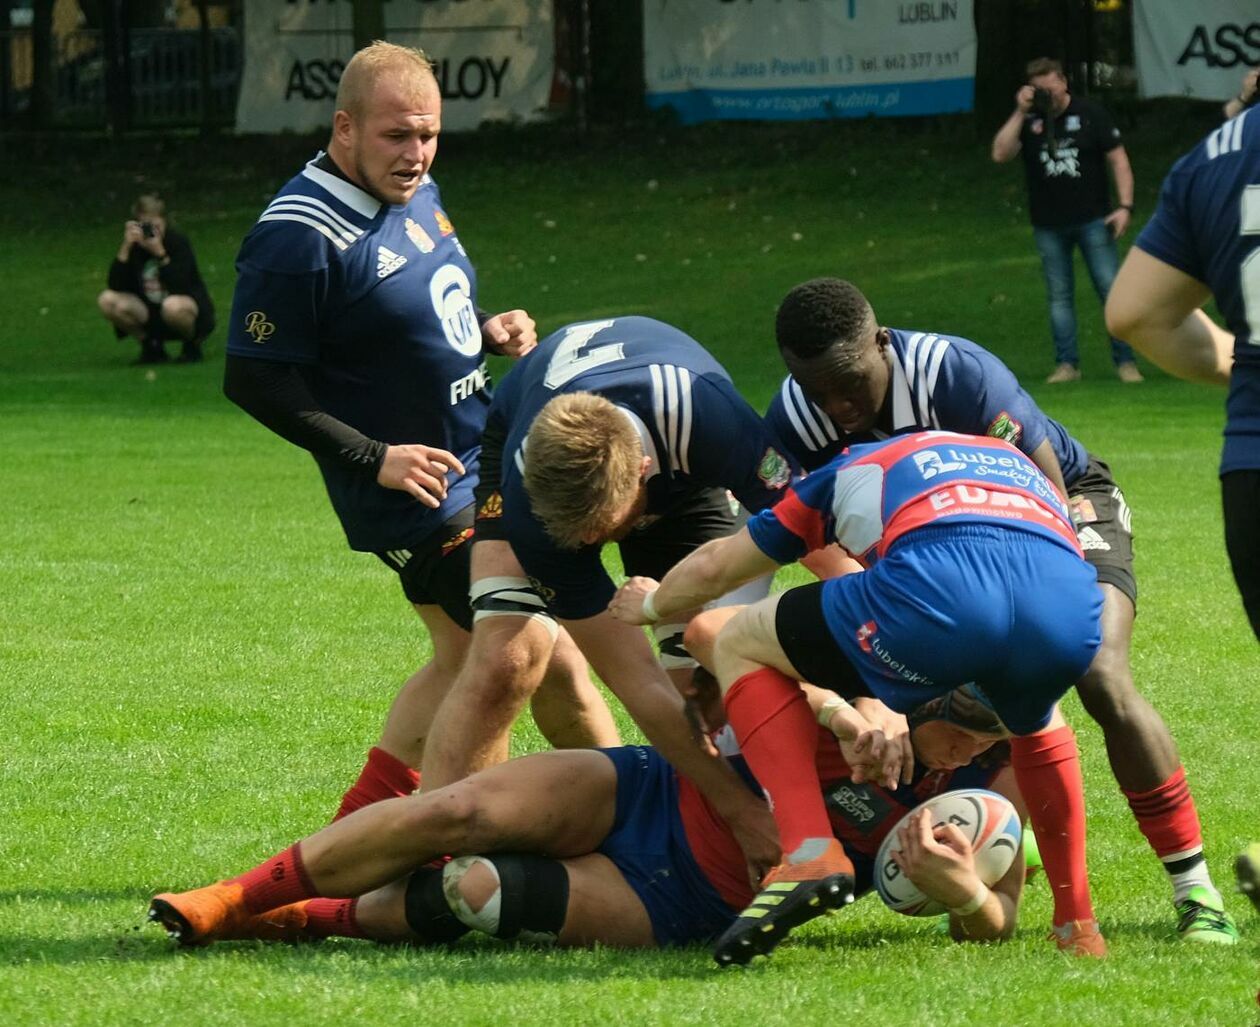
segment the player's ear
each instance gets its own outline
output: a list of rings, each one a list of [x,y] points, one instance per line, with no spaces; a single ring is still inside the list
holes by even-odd
[[[353,118],[349,111],[339,108],[334,114],[333,123],[333,134],[338,143],[347,147],[351,143],[353,132]]]
[[[652,465],[652,461],[651,457],[644,455],[641,462],[639,479],[641,484],[645,482]]]

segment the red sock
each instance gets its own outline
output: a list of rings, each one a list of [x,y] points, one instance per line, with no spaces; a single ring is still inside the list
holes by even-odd
[[[1195,805],[1186,781],[1184,767],[1180,766],[1169,778],[1155,789],[1144,792],[1123,791],[1142,832],[1155,852],[1164,862],[1186,859],[1202,852],[1201,828]]]
[[[1013,738],[1011,742],[1012,763],[1018,785],[1029,812],[1053,896],[1055,925],[1094,919],[1086,866],[1085,848],[1086,824],[1082,777],[1075,735],[1070,727],[1065,726],[1041,734]]]
[[[249,871],[227,882],[242,886],[244,903],[250,913],[260,913],[295,902],[314,897],[318,894],[307,876],[300,852],[300,843],[296,843]]]
[[[791,855],[806,838],[831,838],[832,831],[815,769],[815,752],[818,734],[817,725],[799,683],[771,668],[764,668],[738,678],[723,698],[729,721],[751,770],[771,797],[784,855]]]
[[[358,809],[384,799],[410,795],[419,787],[420,777],[418,772],[379,747],[373,747],[369,752],[367,761],[354,785],[346,792],[334,817],[333,823]]]
[[[312,937],[322,938],[336,936],[358,938],[366,937],[357,922],[356,914],[358,898],[314,898],[305,905],[307,920],[304,931]]]

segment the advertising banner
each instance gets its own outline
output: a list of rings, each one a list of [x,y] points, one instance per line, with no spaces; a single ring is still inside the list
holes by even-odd
[[[389,41],[423,49],[434,62],[443,98],[442,127],[448,130],[474,129],[484,120],[531,120],[547,107],[554,65],[553,0],[388,0],[383,7]],[[241,133],[307,132],[330,126],[339,75],[352,53],[352,0],[245,0],[245,60],[235,128]]]
[[[887,2],[883,0],[721,0],[644,0],[645,72],[649,107],[672,107],[684,123],[718,119],[794,120],[878,116],[898,116],[967,111],[973,107],[976,41],[972,0],[937,0],[933,2]]]
[[[1191,4],[1181,0],[1135,0],[1133,10],[1134,43],[1140,96],[1181,96],[1223,101],[1239,93],[1242,79],[1248,68],[1260,65],[1260,5],[1254,0],[1196,0]]]

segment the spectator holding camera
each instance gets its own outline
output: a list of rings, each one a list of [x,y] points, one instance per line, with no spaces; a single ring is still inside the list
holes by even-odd
[[[188,237],[167,223],[164,201],[155,194],[140,195],[133,207],[133,218],[125,223],[122,242],[108,273],[108,288],[98,296],[98,306],[119,337],[132,336],[140,340],[141,351],[137,363],[146,364],[166,362],[165,341],[178,339],[182,344],[179,362],[190,363],[202,360],[202,342],[214,328],[214,307],[200,274]]]
[[[1027,82],[1015,93],[1016,108],[994,137],[991,158],[1001,164],[1023,154],[1034,240],[1042,260],[1057,365],[1045,382],[1055,385],[1080,380],[1074,297],[1073,249],[1079,247],[1099,299],[1103,305],[1119,267],[1116,240],[1127,230],[1133,213],[1134,177],[1119,132],[1109,114],[1098,104],[1071,95],[1060,61],[1041,57],[1027,64]],[[1123,383],[1137,383],[1143,380],[1130,347],[1113,337],[1110,346],[1117,375]],[[1117,203],[1111,202],[1106,170],[1114,180]]]

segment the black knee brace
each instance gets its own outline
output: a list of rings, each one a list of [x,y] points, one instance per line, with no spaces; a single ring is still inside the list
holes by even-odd
[[[557,860],[530,854],[503,854],[484,856],[465,856],[451,861],[444,870],[444,889],[448,906],[464,925],[499,938],[538,942],[554,942],[563,926],[567,912],[569,893],[568,873],[563,864]],[[482,908],[474,912],[461,894],[459,886],[464,875],[475,865],[482,865],[498,879],[498,888]]]
[[[405,894],[404,913],[406,921],[411,930],[426,944],[452,943],[470,930],[454,913],[447,902],[443,889],[443,868],[426,867],[414,872],[408,880]]]

